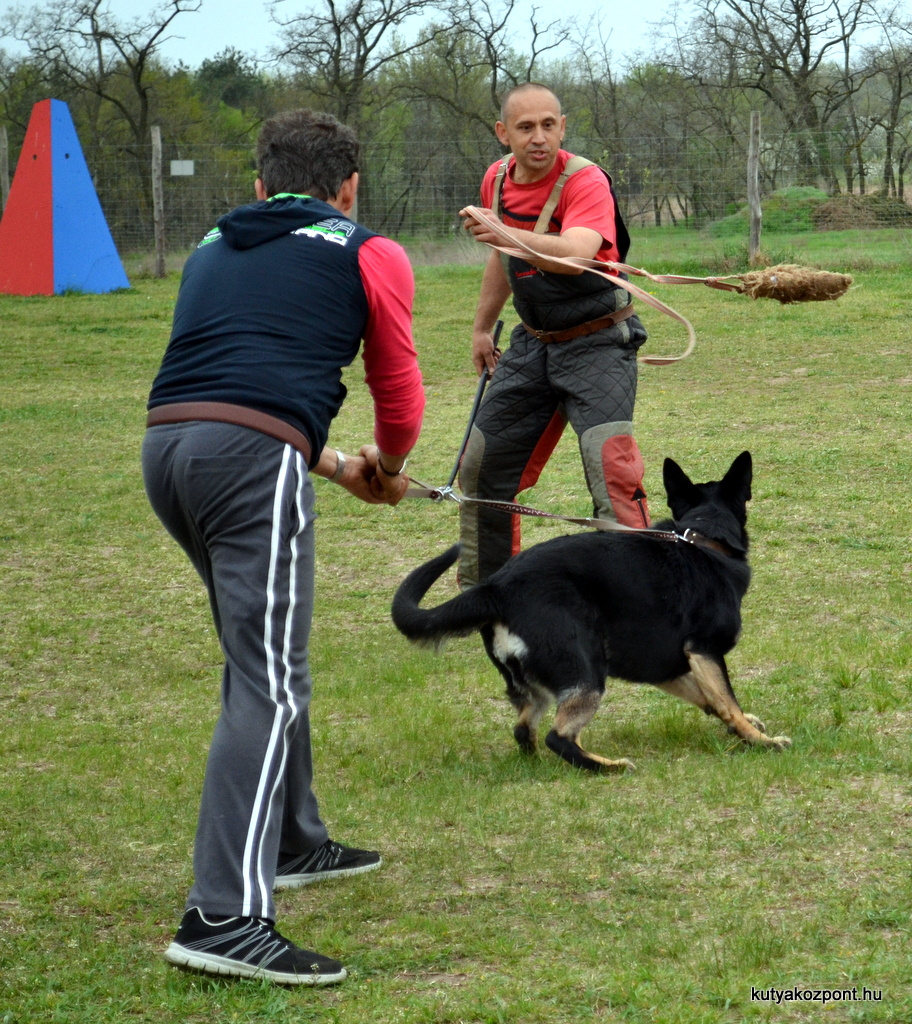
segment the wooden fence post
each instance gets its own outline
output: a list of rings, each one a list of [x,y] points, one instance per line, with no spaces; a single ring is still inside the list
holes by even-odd
[[[165,278],[165,232],[162,169],[162,147],[160,126],[151,126],[152,148],[152,169],[153,220],[155,249],[155,278]]]
[[[0,126],[0,212],[5,209],[8,198],[10,188],[9,175],[9,161],[8,138],[7,130],[5,126]]]
[[[752,111],[750,119],[750,133],[748,159],[747,190],[749,207],[750,225],[749,248],[749,266],[754,266],[760,247],[762,215],[759,190],[759,172],[760,138],[761,124],[759,111]]]

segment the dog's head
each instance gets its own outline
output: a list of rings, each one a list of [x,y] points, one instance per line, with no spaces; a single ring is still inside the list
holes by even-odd
[[[746,504],[751,498],[752,462],[750,452],[744,451],[734,461],[722,480],[694,484],[675,461],[666,457],[663,468],[663,478],[669,507],[677,527],[692,529],[712,539],[723,541],[736,551],[747,552],[748,538],[745,528],[747,515]]]

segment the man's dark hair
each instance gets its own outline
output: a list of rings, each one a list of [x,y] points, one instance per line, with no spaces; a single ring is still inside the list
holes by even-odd
[[[355,132],[331,114],[299,109],[280,113],[264,122],[257,141],[257,171],[268,196],[284,192],[309,195],[325,200],[335,197],[346,180],[359,170],[360,146]]]

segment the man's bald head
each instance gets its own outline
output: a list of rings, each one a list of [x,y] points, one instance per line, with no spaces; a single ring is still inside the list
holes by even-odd
[[[501,122],[508,123],[511,109],[514,100],[536,92],[545,94],[552,102],[558,114],[561,115],[561,102],[554,92],[546,86],[533,82],[527,82],[513,87],[503,96],[501,104]]]

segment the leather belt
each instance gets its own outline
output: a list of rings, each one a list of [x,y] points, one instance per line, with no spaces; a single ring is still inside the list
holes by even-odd
[[[605,328],[613,326],[627,319],[634,314],[634,308],[631,303],[620,310],[562,331],[544,331],[535,329],[523,323],[524,329],[543,343],[562,342],[571,340],[594,333]]]
[[[251,408],[229,403],[201,401],[173,403],[156,406],[149,410],[146,423],[147,427],[193,421],[209,421],[226,423],[256,430],[292,446],[302,454],[309,466],[312,452],[311,442],[304,434],[281,419]]]

